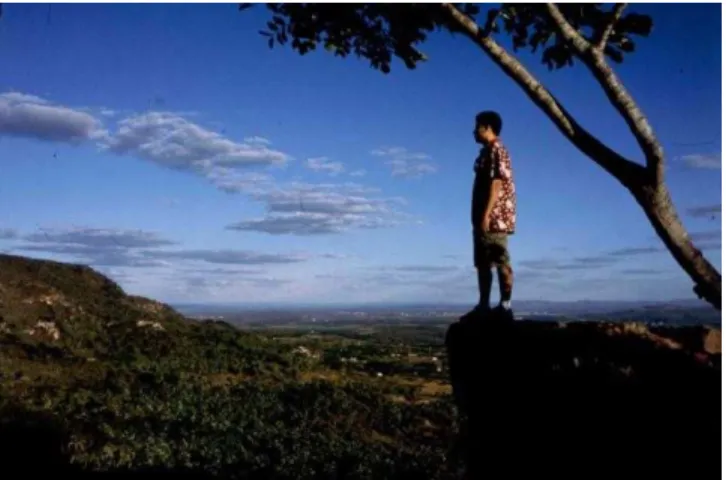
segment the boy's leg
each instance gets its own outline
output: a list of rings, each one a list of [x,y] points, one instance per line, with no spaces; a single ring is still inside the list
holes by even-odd
[[[498,280],[500,291],[500,304],[505,308],[509,309],[511,306],[511,301],[514,279],[513,270],[510,263],[505,265],[499,265],[497,268]]]
[[[478,307],[484,309],[490,308],[490,297],[493,280],[493,275],[490,266],[477,267],[479,294],[479,302]]]
[[[514,278],[508,248],[508,236],[505,234],[497,234],[492,236],[491,260],[496,267],[500,293],[500,306],[510,310]]]
[[[492,268],[492,264],[489,258],[489,243],[486,235],[479,232],[474,232],[474,265],[477,270],[477,276],[479,292],[479,302],[476,309],[488,309],[490,305],[490,297],[493,280]]]

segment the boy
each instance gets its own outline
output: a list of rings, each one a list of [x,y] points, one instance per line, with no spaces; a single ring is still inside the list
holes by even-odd
[[[511,300],[513,285],[513,275],[508,248],[508,236],[514,234],[516,219],[516,196],[511,162],[509,154],[499,138],[502,127],[501,117],[494,111],[484,111],[475,116],[474,140],[482,146],[474,165],[475,175],[472,198],[472,218],[474,249],[474,265],[477,269],[480,300],[472,313],[482,313],[489,310],[490,294],[493,280],[492,269],[496,267],[500,289],[500,302],[497,310],[509,319],[513,319],[511,308]]]

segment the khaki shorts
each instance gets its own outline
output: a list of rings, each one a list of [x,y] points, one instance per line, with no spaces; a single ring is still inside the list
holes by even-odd
[[[490,268],[493,266],[510,266],[510,256],[508,250],[508,234],[504,233],[492,233],[474,232],[473,244],[474,248],[474,266],[477,268]]]

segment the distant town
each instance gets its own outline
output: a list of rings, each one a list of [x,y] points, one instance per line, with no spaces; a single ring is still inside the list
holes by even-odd
[[[260,326],[309,325],[330,326],[367,323],[374,324],[415,324],[419,323],[448,325],[469,310],[470,306],[460,305],[435,306],[431,305],[385,305],[340,307],[286,306],[265,306],[177,304],[175,308],[191,319],[224,321],[239,326]],[[664,325],[710,325],[720,327],[721,315],[709,306],[695,301],[683,301],[642,303],[630,302],[521,302],[515,310],[517,320],[552,321],[560,322],[605,320],[614,321],[633,321]]]

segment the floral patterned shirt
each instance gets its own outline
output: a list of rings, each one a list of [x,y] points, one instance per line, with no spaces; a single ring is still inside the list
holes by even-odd
[[[493,144],[483,147],[474,164],[475,177],[472,201],[472,222],[475,229],[479,230],[485,212],[492,181],[496,179],[501,180],[501,189],[491,211],[489,228],[489,232],[514,234],[516,225],[516,194],[510,154],[498,138]]]

